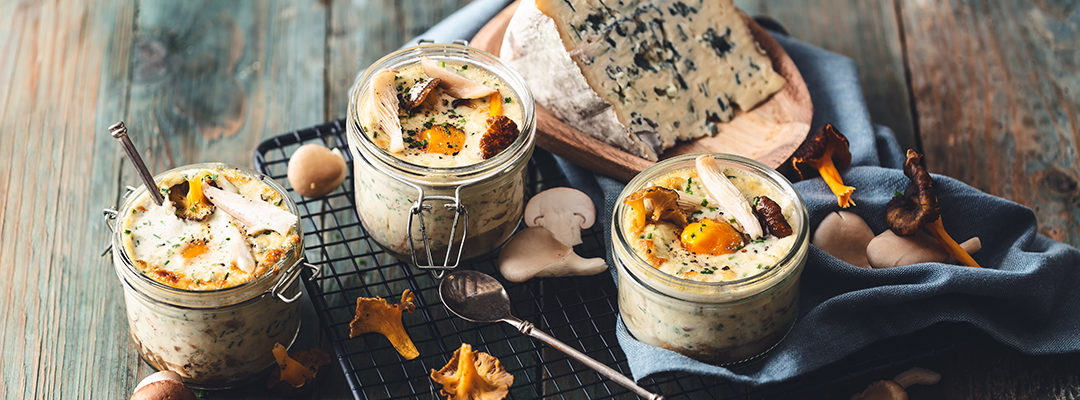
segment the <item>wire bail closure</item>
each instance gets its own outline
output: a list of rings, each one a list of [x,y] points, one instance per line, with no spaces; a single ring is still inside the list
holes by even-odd
[[[116,232],[116,226],[114,221],[118,218],[120,206],[119,203],[113,208],[106,208],[102,210],[102,215],[108,228],[114,233]],[[125,186],[125,193],[121,196],[119,201],[121,202],[133,193],[137,188],[130,186]],[[112,240],[110,240],[108,245],[100,255],[102,257],[108,254],[112,251]]]
[[[459,185],[455,188],[453,196],[436,195],[432,196],[425,196],[423,188],[411,183],[407,183],[418,191],[418,198],[410,208],[407,228],[409,239],[410,254],[413,264],[422,269],[430,270],[435,278],[439,279],[444,275],[445,271],[454,269],[459,265],[467,236],[468,214],[466,207],[460,203],[460,194],[462,189],[466,184]],[[454,218],[452,223],[443,261],[441,265],[436,265],[423,213],[432,210],[433,206],[425,203],[433,201],[442,201],[445,209],[454,212]],[[426,264],[420,262],[417,256],[416,241],[413,229],[414,221],[418,221],[423,248],[423,253],[426,257]],[[460,241],[457,241],[458,234],[459,224],[463,224],[460,228]],[[454,254],[455,240],[457,249],[456,254]]]

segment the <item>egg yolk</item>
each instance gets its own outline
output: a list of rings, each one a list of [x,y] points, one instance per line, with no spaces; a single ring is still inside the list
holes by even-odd
[[[422,150],[429,153],[441,153],[447,155],[452,155],[460,152],[465,140],[465,133],[461,130],[451,125],[437,125],[424,130],[419,136],[419,140],[426,143]]]
[[[692,252],[713,255],[720,255],[732,253],[738,250],[743,244],[742,236],[729,223],[708,219],[704,219],[687,225],[682,232],[680,240],[683,247]]]

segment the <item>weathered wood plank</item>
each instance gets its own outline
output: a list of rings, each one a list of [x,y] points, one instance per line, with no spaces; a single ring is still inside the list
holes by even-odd
[[[0,398],[92,398],[91,388],[130,387],[133,376],[128,368],[137,361],[128,350],[126,322],[120,300],[120,289],[108,260],[97,255],[105,246],[109,232],[100,216],[101,209],[112,204],[118,189],[117,172],[121,156],[103,128],[124,113],[128,88],[128,73],[134,6],[132,0],[103,3],[41,1],[0,3],[0,59],[4,60],[0,69],[0,170],[0,256],[5,261],[0,264],[0,324]]]
[[[905,75],[900,31],[893,1],[889,0],[736,0],[737,5],[751,15],[766,15],[779,21],[795,38],[853,58],[859,69],[860,80],[873,122],[891,127],[895,132],[901,146],[916,148],[917,144]]]
[[[921,138],[931,170],[958,178],[982,190],[1017,201],[1034,209],[1043,233],[1074,245],[1080,244],[1080,165],[1077,158],[1080,147],[1080,30],[1080,7],[1071,2],[972,2],[958,1],[926,2],[902,1],[900,9],[906,36],[907,55]]]

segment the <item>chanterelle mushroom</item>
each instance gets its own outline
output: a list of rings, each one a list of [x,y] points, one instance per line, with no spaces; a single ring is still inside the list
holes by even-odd
[[[406,332],[402,323],[402,312],[407,311],[411,312],[415,310],[414,300],[416,296],[407,288],[402,294],[399,304],[391,305],[384,299],[378,297],[374,298],[357,298],[356,313],[354,319],[349,323],[350,339],[364,333],[379,333],[387,338],[402,357],[410,360],[419,356],[419,352]]]
[[[157,372],[146,377],[136,386],[130,400],[196,400],[195,394],[183,384],[181,376],[174,372],[165,370]]]
[[[576,189],[565,187],[557,187],[542,191],[531,198],[524,209],[524,223],[530,227],[539,226],[551,231],[555,238],[567,246],[575,246],[582,243],[581,236],[581,230],[590,228],[595,220],[595,208],[591,199],[584,193]]]
[[[281,391],[290,392],[305,388],[309,384],[314,381],[320,368],[328,364],[330,360],[328,353],[317,348],[307,351],[298,352],[291,354],[279,343],[275,343],[272,352],[279,368],[273,370],[267,384],[268,388],[276,388]],[[282,384],[286,384],[290,387],[285,389]]]
[[[513,236],[500,252],[499,261],[499,271],[508,280],[515,282],[523,282],[534,277],[546,277],[576,275],[593,275],[604,271],[608,268],[603,258],[592,258],[586,259],[579,256],[574,252],[573,248],[561,242],[546,228],[537,226],[524,229]]]
[[[505,371],[498,359],[486,353],[473,350],[470,344],[462,343],[461,347],[457,350],[447,364],[441,369],[436,371],[432,368],[430,376],[432,380],[442,386],[440,393],[449,400],[497,400],[505,398],[508,394],[509,388],[513,383],[513,376]]]
[[[800,179],[804,179],[819,175],[823,178],[825,182],[837,197],[838,205],[845,208],[856,204],[850,197],[856,188],[844,185],[838,170],[850,166],[851,158],[848,139],[830,124],[826,123],[814,133],[809,136],[794,153],[790,164]]]
[[[196,221],[203,221],[212,214],[215,210],[214,204],[207,201],[203,194],[203,187],[208,185],[204,180],[205,176],[193,176],[186,180],[170,187],[168,191],[168,195],[170,202],[175,206],[175,214],[178,218]]]
[[[651,186],[632,193],[623,200],[631,208],[634,218],[632,228],[635,234],[639,233],[647,224],[667,221],[682,229],[687,223],[687,217],[685,212],[678,204],[679,196],[678,192],[668,188],[657,186]]]
[[[762,237],[764,233],[762,228],[749,203],[738,189],[734,186],[716,163],[713,155],[704,154],[696,158],[695,169],[708,195],[711,204],[715,203],[725,214],[732,217],[742,228],[743,232],[753,239]]]
[[[965,265],[973,267],[980,267],[978,263],[948,235],[942,224],[940,216],[941,208],[934,190],[934,183],[932,178],[925,168],[921,154],[909,149],[906,154],[903,171],[911,179],[903,194],[898,194],[891,199],[886,206],[886,224],[894,232],[903,236],[907,236],[924,229],[934,236],[950,255]]]

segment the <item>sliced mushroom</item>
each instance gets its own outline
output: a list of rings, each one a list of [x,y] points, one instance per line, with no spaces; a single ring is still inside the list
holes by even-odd
[[[848,139],[830,124],[826,123],[806,139],[794,153],[791,160],[791,166],[800,179],[807,179],[819,174],[836,196],[840,207],[847,207],[856,205],[851,197],[855,188],[844,184],[838,170],[850,166],[851,158]]]
[[[146,377],[136,386],[130,400],[196,400],[195,394],[183,384],[181,376],[174,372],[165,370],[157,372]]]
[[[337,149],[331,150],[319,144],[305,144],[297,149],[290,158],[287,169],[287,177],[294,190],[304,197],[315,198],[324,196],[340,186],[347,174],[347,166],[343,156]]]
[[[425,57],[420,62],[425,74],[430,77],[439,79],[444,90],[451,96],[458,99],[473,99],[488,96],[495,92],[495,89],[488,87],[442,67],[440,63]]]
[[[567,246],[575,246],[582,243],[581,230],[590,228],[595,220],[595,208],[591,199],[584,193],[576,189],[565,187],[557,187],[542,191],[531,198],[524,209],[524,222],[528,227],[541,226],[550,231],[554,237]]]
[[[296,215],[264,201],[251,199],[242,195],[225,191],[212,187],[205,187],[203,191],[207,198],[219,208],[244,225],[248,234],[252,235],[264,231],[271,230],[284,235],[295,225],[298,219]]]
[[[872,268],[889,268],[927,262],[949,262],[954,260],[934,238],[923,232],[918,232],[909,236],[901,236],[890,230],[886,230],[881,234],[875,237],[865,246],[865,256]],[[961,248],[967,253],[974,253],[981,249],[981,242],[978,237],[974,237],[960,244]]]
[[[922,229],[930,233],[950,255],[958,260],[964,265],[972,267],[981,267],[978,263],[965,251],[957,243],[945,230],[941,221],[940,213],[941,209],[935,192],[933,180],[923,162],[922,155],[909,148],[904,165],[904,173],[911,180],[904,192],[893,197],[886,206],[886,223],[891,230],[900,235],[910,235]]]
[[[607,266],[603,258],[592,258],[586,259],[577,255],[572,248],[559,240],[547,228],[537,226],[524,229],[513,236],[509,242],[502,249],[499,256],[499,271],[508,280],[515,282],[523,282],[535,277],[577,276],[588,275],[594,275],[607,270]]]
[[[793,232],[784,215],[780,206],[770,198],[766,196],[755,197],[753,205],[755,214],[756,214],[763,228],[767,228],[768,233],[779,238],[790,236]]]
[[[753,238],[763,237],[763,230],[750,205],[743,195],[730,181],[716,163],[714,156],[706,154],[696,157],[695,168],[709,197],[710,205],[714,202],[725,214],[733,218],[741,225],[743,232]]]
[[[510,146],[517,138],[520,132],[515,122],[505,115],[498,115],[487,118],[487,129],[481,139],[480,145],[481,157],[487,159],[495,156]]]
[[[868,246],[875,236],[872,230],[861,217],[853,213],[845,211],[831,212],[821,221],[813,235],[812,244],[831,255],[856,266],[863,268],[870,268],[871,264],[868,259]]]
[[[389,139],[388,151],[392,153],[400,153],[405,149],[401,126],[399,118],[399,102],[395,84],[396,70],[384,69],[375,74],[372,80],[368,102],[369,118],[373,119],[373,123],[379,126],[384,134],[388,135]]]
[[[409,89],[407,97],[403,106],[405,110],[412,110],[423,104],[431,93],[440,85],[441,80],[437,78],[430,78],[416,83]]]
[[[226,251],[237,268],[249,274],[254,273],[257,263],[252,254],[252,249],[247,240],[243,239],[245,236],[239,228],[235,225],[236,221],[231,221],[226,225],[224,233],[226,238],[230,238],[235,237],[241,240],[227,240]]]

